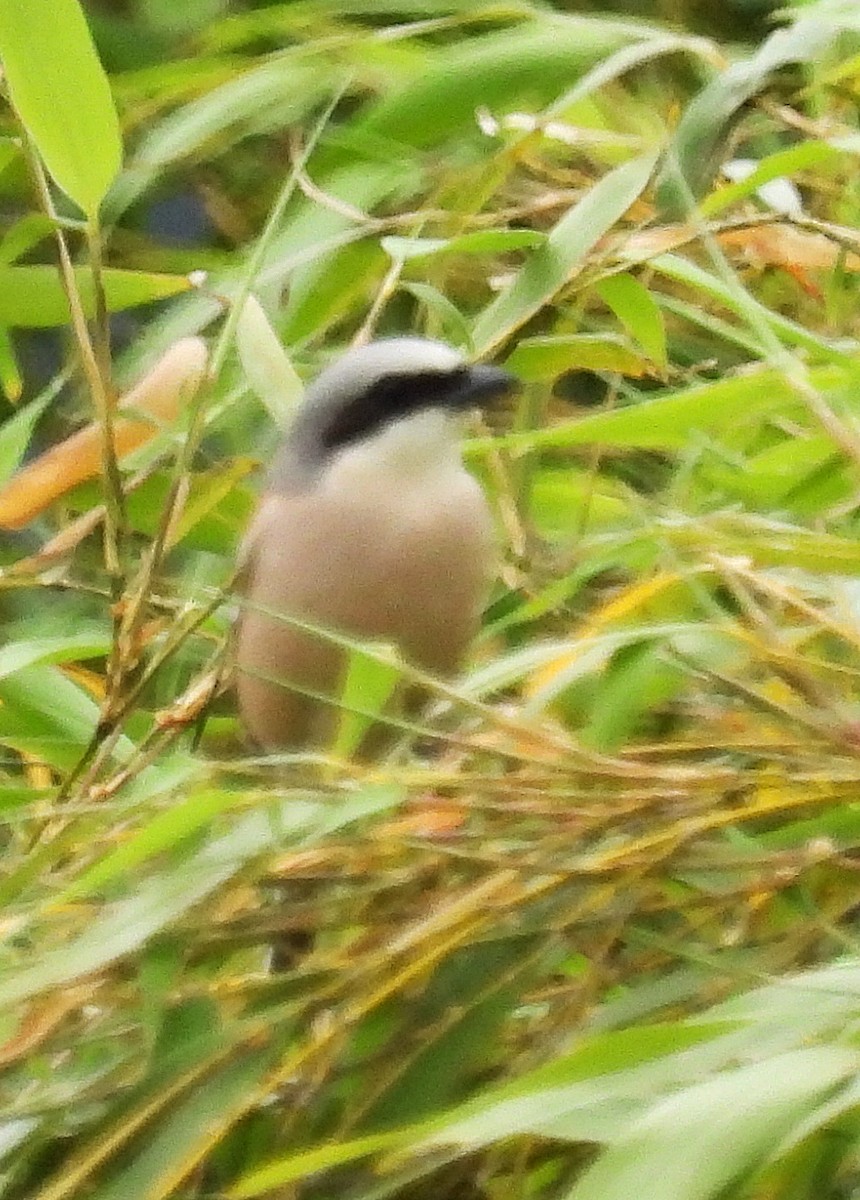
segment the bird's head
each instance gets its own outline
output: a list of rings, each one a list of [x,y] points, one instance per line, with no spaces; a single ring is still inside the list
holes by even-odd
[[[511,392],[516,383],[511,375],[496,366],[468,363],[458,351],[441,342],[415,337],[382,339],[350,350],[326,368],[309,388],[273,475],[275,486],[300,473],[307,477],[320,473],[327,464],[347,449],[367,446],[390,447],[392,451],[407,445],[426,446],[431,455],[437,440],[441,446],[456,439],[456,416]]]

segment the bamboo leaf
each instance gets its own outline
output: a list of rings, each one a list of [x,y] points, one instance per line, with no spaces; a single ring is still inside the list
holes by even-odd
[[[237,345],[242,366],[255,393],[265,406],[276,425],[285,429],[291,422],[304,390],[302,382],[273,329],[261,305],[255,296],[249,295],[245,301],[236,326]]]
[[[66,324],[70,318],[68,304],[58,274],[51,266],[30,265],[26,266],[0,266],[0,323],[13,327],[48,327]],[[189,290],[191,285],[187,277],[182,275],[159,274],[119,269],[106,269],[102,275],[109,311],[118,311],[168,298]],[[80,268],[75,271],[77,287],[88,316],[94,315],[95,307],[93,282],[90,270]]]
[[[82,10],[77,0],[9,0],[0,7],[0,56],[13,103],[54,180],[76,202],[88,217],[94,218],[120,166],[122,151],[119,124],[108,81],[99,61]]]
[[[856,1053],[846,1048],[825,1046],[796,1050],[769,1060],[765,1071],[759,1063],[724,1073],[659,1101],[615,1140],[567,1195],[567,1200],[627,1200],[633,1192],[642,1200],[705,1200],[722,1194],[731,1184],[767,1162],[775,1147],[835,1088],[855,1077],[858,1066]]]
[[[606,278],[598,283],[597,290],[603,300],[612,310],[628,331],[661,370],[665,371],[668,362],[665,324],[659,307],[649,292],[634,276],[624,273]]]
[[[781,372],[762,368],[729,378],[698,385],[620,409],[591,414],[576,421],[566,422],[529,433],[507,435],[502,444],[514,447],[598,444],[647,448],[680,449],[698,434],[727,432],[736,428],[739,421],[754,421],[771,412],[800,412],[803,404]],[[837,368],[821,367],[811,371],[812,382],[824,392],[850,383],[851,373]]]
[[[545,244],[537,249],[511,283],[476,319],[472,338],[479,356],[486,354],[503,342],[555,295],[574,275],[597,242],[620,218],[646,187],[656,161],[656,155],[648,154],[622,165],[605,176],[574,205],[554,227]]]
[[[555,337],[524,339],[519,342],[505,364],[514,374],[527,381],[536,381],[555,378],[565,372],[581,370],[613,372],[632,377],[639,377],[653,372],[652,361],[634,350],[619,336],[609,333],[590,335],[570,335]]]

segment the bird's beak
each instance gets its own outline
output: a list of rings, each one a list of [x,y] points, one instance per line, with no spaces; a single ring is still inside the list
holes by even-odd
[[[490,402],[512,393],[518,385],[517,379],[502,368],[487,364],[473,364],[464,373],[462,383],[449,400],[451,407],[462,409],[485,406]]]

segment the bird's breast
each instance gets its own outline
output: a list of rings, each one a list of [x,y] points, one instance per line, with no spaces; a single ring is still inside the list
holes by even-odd
[[[304,493],[269,494],[263,501],[249,535],[249,583],[237,641],[240,698],[250,730],[265,745],[287,744],[294,738],[280,727],[299,724],[298,707],[272,679],[318,692],[337,695],[344,656],[335,646],[290,624],[292,617],[360,638],[394,641],[408,661],[438,674],[456,671],[476,630],[492,573],[494,554],[493,528],[486,501],[478,485],[460,465],[456,471],[437,472],[433,478],[385,486],[378,480],[363,489],[323,486]]]

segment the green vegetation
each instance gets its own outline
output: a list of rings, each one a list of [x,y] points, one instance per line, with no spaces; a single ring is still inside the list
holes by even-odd
[[[0,561],[0,802],[3,816],[0,1194],[4,1199],[326,1197],[372,1200],[847,1200],[860,1194],[858,1102],[860,763],[860,326],[858,322],[860,17],[855,0],[801,4],[746,49],[621,15],[577,15],[540,3],[310,0],[250,7],[209,0],[92,6],[97,55],[76,0],[0,4],[4,140],[0,142],[0,405]],[[388,666],[357,650],[340,737],[330,757],[249,758],[221,681],[234,604],[229,590],[257,479],[303,379],[358,335],[419,330],[507,364],[524,381],[520,398],[469,439],[468,458],[495,505],[505,560],[468,675],[444,686],[389,758],[368,767],[343,757]],[[177,340],[201,334],[210,346],[210,374],[196,391],[193,341],[163,411],[139,390],[123,415],[113,402]],[[97,426],[39,466],[19,467],[91,421]],[[289,970],[266,970],[273,941],[292,955]]]

